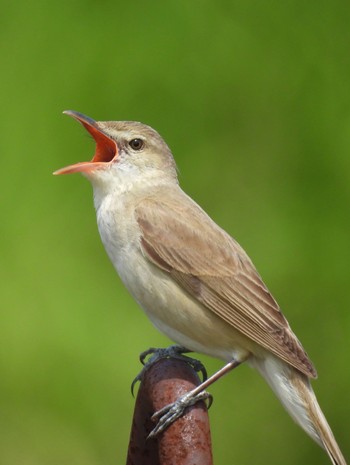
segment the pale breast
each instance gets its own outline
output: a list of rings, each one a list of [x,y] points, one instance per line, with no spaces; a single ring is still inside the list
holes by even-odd
[[[236,330],[189,294],[173,280],[171,276],[153,264],[143,255],[140,243],[140,230],[134,215],[134,201],[129,202],[125,196],[106,196],[97,208],[97,219],[100,235],[108,255],[125,286],[156,327],[175,342],[197,352],[201,352],[225,360],[230,360],[234,357],[243,361],[252,352],[256,352],[257,348],[255,343]]]
[[[246,358],[253,347],[254,343],[246,338],[187,293],[165,272],[161,270],[146,259],[142,253],[140,245],[140,231],[132,213],[125,203],[121,205],[119,201],[117,210],[115,200],[112,207],[111,199],[106,199],[97,210],[97,218],[100,235],[108,255],[125,286],[156,327],[174,341],[195,351],[204,353],[225,360],[230,360],[234,356],[241,359]]]

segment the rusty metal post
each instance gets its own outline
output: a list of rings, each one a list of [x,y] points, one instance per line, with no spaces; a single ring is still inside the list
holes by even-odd
[[[152,366],[145,373],[137,395],[127,457],[127,465],[213,465],[210,430],[207,409],[203,401],[187,409],[185,414],[171,425],[162,433],[154,439],[147,439],[148,435],[155,425],[150,418],[154,412],[173,402],[179,397],[200,384],[199,378],[196,372],[185,362],[174,359],[161,359]]]

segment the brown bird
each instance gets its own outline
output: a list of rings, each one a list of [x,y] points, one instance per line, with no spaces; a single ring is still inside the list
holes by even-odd
[[[80,122],[95,139],[96,151],[92,161],[73,164],[54,173],[61,174],[80,172],[90,180],[93,187],[98,226],[102,241],[111,260],[126,287],[157,328],[177,343],[190,350],[207,354],[227,362],[226,366],[192,393],[197,394],[222,375],[241,363],[246,362],[260,372],[292,417],[328,454],[334,465],[347,465],[318,403],[308,379],[317,377],[316,370],[248,256],[238,243],[216,224],[179,186],[175,162],[167,145],[155,130],[138,122],[97,122],[77,112],[67,111],[66,113]],[[165,415],[165,422],[169,421],[169,411]]]

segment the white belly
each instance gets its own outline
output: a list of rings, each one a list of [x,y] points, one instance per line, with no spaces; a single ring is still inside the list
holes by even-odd
[[[246,359],[255,344],[221,319],[182,289],[167,273],[161,270],[144,257],[141,250],[138,226],[132,216],[127,211],[123,212],[128,218],[124,217],[119,222],[115,216],[111,214],[107,204],[98,210],[98,225],[102,241],[110,258],[120,277],[126,287],[157,328],[175,342],[193,351],[204,353],[229,362],[233,357],[240,361]]]

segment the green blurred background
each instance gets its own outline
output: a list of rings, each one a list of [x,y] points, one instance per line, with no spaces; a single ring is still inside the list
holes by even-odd
[[[51,172],[70,163],[90,159],[95,147],[80,125],[61,114],[63,110],[73,109],[100,120],[132,119],[151,124],[164,136],[176,156],[183,188],[246,248],[320,372],[313,386],[345,455],[350,458],[349,290],[350,56],[350,11],[348,1],[215,1],[202,0],[106,2],[76,0],[2,2],[0,23],[1,51],[1,153],[2,219],[1,223],[0,418],[0,465],[124,464],[134,402],[129,385],[140,368],[137,355],[149,346],[165,346],[170,342],[153,328],[118,280],[98,238],[90,184],[79,175],[54,178]],[[210,412],[215,464],[329,464],[326,454],[292,423],[260,376],[245,366],[211,388],[215,401]],[[203,357],[210,373],[223,365],[218,361]]]

